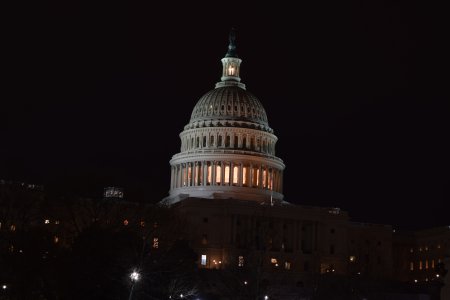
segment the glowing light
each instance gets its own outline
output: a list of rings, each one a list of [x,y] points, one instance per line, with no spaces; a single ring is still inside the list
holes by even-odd
[[[228,75],[234,76],[235,74],[235,69],[234,67],[230,65],[228,68]]]
[[[264,297],[265,300],[268,300],[269,298],[266,294]]]
[[[247,285],[249,283],[246,281],[244,281],[244,285]]]
[[[137,271],[133,271],[130,275],[130,279],[134,282],[138,281],[140,279],[140,275]]]
[[[207,256],[205,255],[201,255],[201,265],[204,265],[205,267],[207,260]]]
[[[243,256],[239,256],[238,259],[238,265],[239,267],[243,267],[244,265],[244,257]]]
[[[227,164],[225,167],[225,171],[224,182],[225,184],[229,184],[230,180],[230,168]]]
[[[438,274],[436,274],[436,277],[439,278],[441,276]]]
[[[418,281],[419,280],[415,279],[414,282],[417,283]]]
[[[127,226],[129,224],[128,220],[125,219],[123,222],[124,226]]]
[[[7,289],[7,285],[2,285],[2,289],[4,290]]]
[[[356,259],[356,257],[354,256],[350,256],[349,258],[350,262],[354,262]]]
[[[45,224],[49,224],[50,222],[49,218],[48,220],[47,218],[44,222]]]
[[[182,294],[180,294],[180,298],[184,298],[184,295]]]

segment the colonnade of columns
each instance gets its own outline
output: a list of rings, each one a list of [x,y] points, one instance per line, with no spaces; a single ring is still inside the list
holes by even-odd
[[[212,132],[210,133],[199,133],[182,137],[182,142],[181,151],[188,151],[205,148],[220,148],[245,149],[267,153],[275,155],[275,142],[268,137],[249,134],[216,132]]]
[[[248,187],[272,190],[282,193],[282,171],[266,165],[254,163],[250,163],[214,161],[194,161],[171,166],[171,189],[182,187],[197,186],[209,186],[213,185]]]

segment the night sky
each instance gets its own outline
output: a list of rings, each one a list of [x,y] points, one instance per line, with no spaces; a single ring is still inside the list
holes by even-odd
[[[229,28],[236,27],[238,54],[242,59],[241,76],[249,91],[258,97],[266,109],[270,125],[278,136],[277,155],[285,161],[285,200],[298,204],[339,207],[348,211],[354,221],[392,224],[397,228],[413,229],[450,224],[446,208],[449,199],[448,92],[448,31],[443,8],[415,4],[410,1],[367,1],[350,3],[313,1],[294,3],[298,7],[278,4],[221,2],[220,7],[212,4],[198,5],[185,1],[180,4],[172,2],[164,4],[116,4],[109,2],[98,4],[36,3],[31,6],[15,6],[6,10],[3,42],[3,85],[0,110],[0,179],[15,180],[43,184],[50,195],[73,194],[100,197],[104,186],[123,186],[128,199],[155,202],[167,195],[170,179],[169,159],[180,150],[179,134],[188,122],[193,108],[200,97],[215,86],[221,75],[221,58],[226,54]]]

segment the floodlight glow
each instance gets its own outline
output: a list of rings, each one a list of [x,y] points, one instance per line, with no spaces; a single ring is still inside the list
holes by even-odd
[[[134,271],[130,274],[130,279],[134,282],[138,281],[140,278],[140,274],[138,272]]]

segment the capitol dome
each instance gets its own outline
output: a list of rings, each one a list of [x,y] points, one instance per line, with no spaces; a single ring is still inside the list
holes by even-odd
[[[171,169],[171,181],[169,195],[164,201],[171,204],[181,201],[189,197],[224,199],[234,198],[235,199],[274,203],[282,201],[282,179],[285,166],[282,160],[275,156],[275,146],[277,139],[273,130],[269,127],[267,115],[260,101],[254,95],[247,91],[239,76],[241,60],[236,54],[235,37],[232,31],[227,53],[222,60],[223,70],[221,80],[216,85],[214,89],[208,92],[199,99],[192,112],[190,120],[180,134],[181,144],[180,152],[174,155],[170,161]]]
[[[191,125],[198,122],[219,119],[229,120],[237,123],[242,122],[249,122],[268,127],[268,122],[266,113],[261,103],[254,95],[242,88],[234,85],[230,85],[216,88],[210,91],[200,98],[193,110],[190,121]]]

